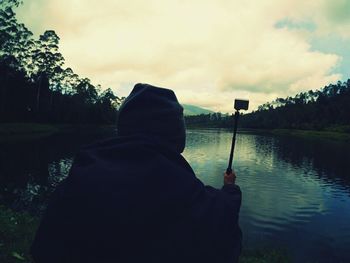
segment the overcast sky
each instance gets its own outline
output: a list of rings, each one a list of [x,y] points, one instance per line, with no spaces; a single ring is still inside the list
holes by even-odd
[[[135,83],[141,82],[174,89],[181,103],[193,104],[217,111],[231,112],[234,97],[250,99],[252,109],[265,102],[283,96],[294,95],[301,91],[320,88],[330,83],[350,78],[350,0],[246,0],[242,1],[228,0],[146,0],[24,0],[24,5],[18,9],[18,18],[37,36],[48,29],[55,30],[61,39],[60,49],[66,60],[66,64],[82,77],[89,77],[94,84],[100,84],[105,88],[110,87],[120,96],[126,96]]]

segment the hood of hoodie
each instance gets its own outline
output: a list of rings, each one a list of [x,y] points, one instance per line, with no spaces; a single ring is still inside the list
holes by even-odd
[[[129,96],[125,100],[119,109],[119,113],[117,125],[118,135],[124,136],[129,135],[145,135],[151,137],[160,141],[173,150],[179,153],[184,151],[186,138],[183,112],[183,108],[179,103],[173,90],[153,86],[146,84],[136,84]]]

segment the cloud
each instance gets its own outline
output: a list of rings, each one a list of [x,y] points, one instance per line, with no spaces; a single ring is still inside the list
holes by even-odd
[[[321,0],[305,1],[302,4],[300,0],[296,0],[294,8],[291,8],[289,12],[286,13],[289,20],[289,22],[293,22],[297,24],[302,23],[312,23],[315,27],[315,34],[321,36],[326,36],[330,34],[336,34],[345,38],[350,39],[350,0]]]
[[[311,50],[310,41],[312,34],[324,34],[333,27],[345,37],[347,33],[342,29],[348,25],[348,15],[342,11],[349,3],[341,0],[330,1],[320,0],[311,1],[291,0],[233,1],[229,0],[183,1],[152,0],[148,1],[126,0],[117,1],[109,0],[98,1],[68,0],[32,0],[26,2],[20,10],[19,17],[34,31],[39,34],[46,29],[54,29],[61,37],[61,50],[66,59],[66,63],[82,76],[86,76],[106,87],[111,87],[119,94],[123,95],[132,88],[132,83],[145,82],[174,89],[182,103],[190,103],[222,111],[232,111],[232,100],[237,96],[245,97],[251,100],[252,108],[278,96],[293,95],[300,91],[319,88],[342,77],[332,71],[342,61],[338,55]],[[294,23],[306,22],[316,25],[311,31],[302,27],[290,27]],[[290,21],[284,26],[277,26],[280,21]],[[130,89],[125,87],[126,83],[130,83]]]
[[[340,35],[345,38],[350,38],[350,0],[336,0],[332,1],[324,1],[322,8],[324,15],[319,15],[314,18],[320,25],[320,30],[319,30],[321,34],[326,34],[335,33]]]

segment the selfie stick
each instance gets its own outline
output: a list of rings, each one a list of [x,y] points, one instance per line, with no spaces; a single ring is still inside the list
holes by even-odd
[[[248,109],[249,101],[247,100],[240,100],[236,99],[234,104],[235,112],[235,119],[233,135],[230,155],[228,167],[226,171],[226,174],[228,174],[232,173],[232,165],[234,152],[236,137],[237,130],[239,117],[240,113],[239,112],[240,109],[246,110]]]

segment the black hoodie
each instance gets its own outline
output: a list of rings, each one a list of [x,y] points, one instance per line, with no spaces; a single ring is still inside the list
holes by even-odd
[[[173,147],[164,136],[153,136],[129,131],[130,134],[121,134],[117,137],[85,148],[76,157],[68,177],[56,190],[51,199],[32,246],[32,254],[36,263],[93,262],[99,263],[122,262],[172,262],[176,263],[185,262],[237,262],[241,247],[241,233],[238,223],[238,219],[241,202],[241,193],[237,185],[227,185],[220,190],[207,186],[197,179],[190,166],[181,155],[178,147]]]

